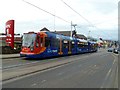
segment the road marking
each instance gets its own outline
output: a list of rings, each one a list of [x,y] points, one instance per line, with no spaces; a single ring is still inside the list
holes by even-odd
[[[65,72],[60,72],[62,73],[58,73],[58,75],[61,75]]]
[[[106,81],[109,76],[112,70],[113,69],[110,69],[107,74],[105,79]]]
[[[22,64],[13,65],[1,68],[0,69],[8,70],[8,69],[21,66],[32,64],[34,64],[39,62],[41,61],[36,61],[34,62]],[[54,59],[49,59],[49,61],[51,60],[55,60],[60,58],[56,58]],[[86,58],[89,56],[86,56],[80,59]],[[64,58],[63,56],[62,58]],[[73,56],[72,55],[72,57],[73,57]]]
[[[77,66],[79,67],[83,66],[81,65],[81,64]]]
[[[43,83],[47,81],[48,80],[42,80],[41,83]]]
[[[110,55],[107,53],[105,54],[100,55],[100,57],[104,57]]]
[[[106,81],[110,75],[112,71],[113,65],[115,65],[116,59],[116,55],[115,57],[112,53],[112,55],[114,58],[114,60],[110,69],[108,72],[102,85],[100,88],[105,88],[107,87],[104,87],[106,82]]]
[[[2,69],[8,70],[7,69],[9,69],[14,67],[18,67],[18,66],[24,66],[24,65],[34,64],[34,63],[37,63],[41,61],[30,62],[32,63],[18,64],[18,65],[11,65],[11,66],[4,67]],[[0,68],[1,69],[1,68]]]
[[[62,63],[58,65],[52,66],[48,68],[46,68],[42,70],[38,70],[30,72],[26,74],[27,73],[20,75],[16,76],[8,79],[8,80],[6,78],[6,82],[5,81],[4,79],[4,83],[10,82],[8,81],[14,80],[15,80],[26,77],[32,75],[36,74],[41,72],[41,73],[46,71],[55,69],[63,66],[68,65],[74,62],[75,61],[79,61],[77,60],[88,58],[88,56],[85,56],[78,59],[76,57],[75,60],[70,60],[67,62]],[[89,57],[96,56],[97,53],[92,53],[94,54],[90,54]],[[60,59],[59,61],[61,61]],[[37,62],[39,62],[38,60]],[[33,63],[35,63],[34,61]],[[66,59],[65,58],[65,60],[66,60]],[[31,64],[31,63],[30,62],[30,64]],[[26,64],[25,63],[25,65],[26,65]]]
[[[34,63],[37,63],[41,61],[32,62],[32,63],[18,64],[18,65],[11,65],[11,66],[4,67],[2,69],[7,70],[11,68],[14,68],[14,67],[19,67],[19,66],[29,65],[29,64],[34,64]],[[85,54],[80,56],[84,56],[84,57],[80,58],[81,59],[87,58],[90,57],[91,55],[94,55],[94,53],[93,54],[90,53],[90,54],[88,54],[87,56],[84,56]],[[50,60],[55,60],[59,58],[51,59]],[[71,57],[74,57],[74,56],[70,56],[69,58]],[[64,57],[61,57],[64,58]],[[88,55],[89,55],[89,56]],[[1,68],[0,69],[1,69]]]
[[[108,78],[112,70],[111,68],[108,72],[102,85],[100,88],[106,88],[104,87],[106,82],[106,81]]]
[[[112,55],[115,59],[117,55],[118,58],[119,54],[117,54],[113,53]]]
[[[115,62],[119,63],[115,60],[117,60],[117,56],[116,58],[115,54],[112,54],[112,55],[114,58],[113,64],[115,64]]]
[[[116,62],[114,58],[113,64],[116,64],[114,63]]]
[[[30,86],[36,86],[38,84],[35,83]]]

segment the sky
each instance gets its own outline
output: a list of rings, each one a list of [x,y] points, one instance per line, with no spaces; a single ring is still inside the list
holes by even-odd
[[[5,23],[9,20],[15,20],[15,33],[19,33],[22,34],[30,31],[39,32],[39,30],[40,30],[45,27],[49,29],[51,31],[70,31],[71,29],[71,20],[73,24],[77,24],[76,29],[77,33],[79,34],[83,34],[86,36],[91,36],[95,38],[100,38],[112,40],[117,40],[118,38],[118,1],[120,0],[0,0],[0,33],[4,33],[5,31]],[[47,13],[23,1],[31,2],[29,3],[31,3],[42,9],[46,10],[47,11],[65,20],[62,20]],[[76,13],[67,6],[68,5],[74,9],[75,11],[79,13],[79,14]],[[63,1],[68,4],[66,6],[63,2]]]

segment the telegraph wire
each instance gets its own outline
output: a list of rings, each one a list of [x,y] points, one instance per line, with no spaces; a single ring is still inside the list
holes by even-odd
[[[58,16],[56,16],[56,15],[49,12],[31,3],[27,1],[23,0],[22,1],[32,6],[37,8],[38,9],[47,13],[53,16],[58,18],[59,19],[68,23],[70,24],[72,23]],[[97,27],[93,25],[93,24],[80,14],[76,11],[70,6],[62,0],[61,1],[71,9],[81,17],[85,20],[91,25],[93,26],[91,27],[96,27],[94,28],[99,29]],[[78,27],[78,26],[77,25],[77,27]]]
[[[94,33],[94,35],[90,37],[96,36],[96,38],[100,39],[99,38],[102,38],[104,40],[105,38],[103,37],[108,36],[109,38],[108,40],[111,40],[114,37],[112,35],[110,35],[110,33],[105,32],[104,30],[103,31],[101,31],[101,33],[98,33],[97,31],[96,32],[90,29],[88,31],[90,31],[93,34]],[[81,30],[84,30],[84,27],[81,26],[81,27],[78,26],[77,28],[80,28]],[[96,28],[98,30],[100,31],[99,27],[98,29]],[[82,28],[83,28],[83,29]],[[90,35],[90,34],[89,34]]]
[[[91,25],[94,27],[94,25],[83,16],[75,10],[69,5],[65,2],[62,0],[61,1],[73,11],[76,13],[86,21]]]
[[[57,18],[62,20],[68,23],[72,23],[62,18],[51,13],[35,5],[27,1],[23,0],[22,1],[32,6],[37,8],[38,9],[43,11],[55,17],[57,17]]]
[[[73,11],[81,17],[91,25],[93,26],[91,27],[96,27],[94,28],[99,29],[95,26],[89,21],[79,13],[75,10],[69,5],[65,2],[62,0],[61,1]],[[80,26],[76,26],[79,28],[80,28]]]
[[[97,30],[101,30],[98,28],[96,28],[98,27],[93,24],[83,16],[75,10],[69,5],[67,3],[62,0],[61,1],[73,11],[81,17],[91,25],[90,27],[93,27],[97,29]],[[114,36],[112,36],[107,33],[108,36],[112,37]],[[104,33],[106,36],[106,33],[105,32],[101,32]],[[78,27],[80,28],[79,25]],[[98,36],[99,36],[99,35],[98,34]]]

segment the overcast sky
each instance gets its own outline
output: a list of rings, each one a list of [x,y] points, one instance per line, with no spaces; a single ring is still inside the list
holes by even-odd
[[[55,15],[60,17],[69,22],[73,21],[73,24],[77,24],[76,31],[77,29],[77,33],[82,34],[86,35],[84,36],[89,36],[87,35],[97,38],[101,37],[104,39],[117,39],[118,37],[118,1],[120,0],[62,0],[65,2],[69,5],[76,11],[80,14],[80,15],[77,14],[73,11],[60,0],[24,0],[31,3]],[[60,31],[60,30],[64,31],[68,30],[69,31],[71,30],[70,23],[68,23],[53,16],[47,13],[42,11],[37,8],[30,5],[26,3],[22,0],[0,0],[0,34],[1,32],[4,33],[5,31],[5,24],[7,20],[14,19],[15,21],[15,33],[20,33],[22,34],[29,31],[33,31],[37,32],[41,29],[45,27],[52,31],[57,30],[55,31]],[[83,18],[79,16],[82,15],[85,18],[84,20]],[[85,19],[87,19],[87,20],[92,23],[88,23]],[[94,25],[94,27],[91,26]]]

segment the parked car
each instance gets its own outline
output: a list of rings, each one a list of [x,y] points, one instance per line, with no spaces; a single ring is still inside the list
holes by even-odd
[[[118,52],[120,52],[120,46],[118,49]]]
[[[116,48],[112,51],[117,54],[118,54],[119,51],[118,48]]]
[[[109,52],[113,52],[113,48],[108,48],[107,52],[108,51]]]

